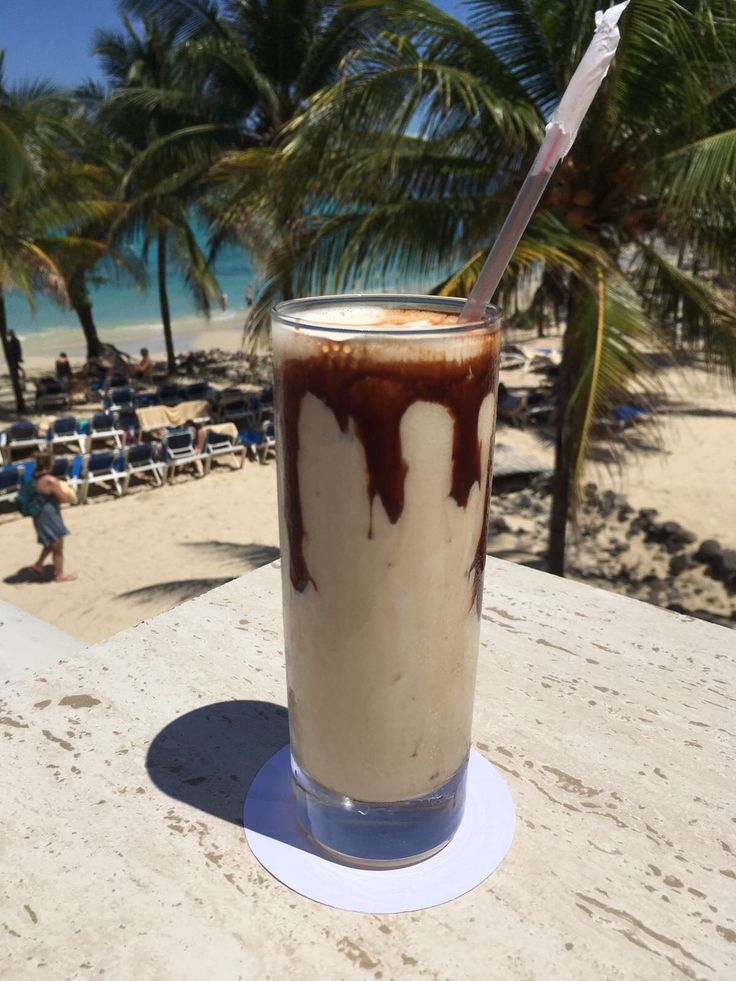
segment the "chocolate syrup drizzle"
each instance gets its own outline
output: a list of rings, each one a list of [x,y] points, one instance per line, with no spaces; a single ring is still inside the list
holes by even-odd
[[[372,358],[360,344],[330,341],[328,350],[315,338],[315,356],[287,358],[281,366],[280,389],[281,434],[284,439],[285,478],[284,483],[286,521],[290,548],[290,575],[293,588],[301,593],[310,581],[317,588],[308,568],[303,551],[304,530],[298,470],[299,442],[299,414],[304,396],[310,392],[332,410],[343,433],[347,431],[350,420],[365,450],[371,511],[376,496],[381,500],[389,520],[395,524],[403,512],[405,479],[408,466],[402,455],[400,425],[403,415],[414,402],[423,401],[443,405],[454,420],[451,496],[460,507],[466,507],[473,484],[481,482],[481,446],[478,433],[478,417],[482,402],[495,388],[498,364],[499,334],[479,336],[472,356],[456,360],[392,360]],[[485,509],[477,550],[472,567],[474,602],[479,602],[486,552],[487,513],[490,494],[491,463],[489,459]]]

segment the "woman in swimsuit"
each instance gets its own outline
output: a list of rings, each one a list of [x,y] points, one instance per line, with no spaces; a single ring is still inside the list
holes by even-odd
[[[68,492],[64,484],[50,473],[54,457],[47,450],[36,454],[36,465],[34,473],[34,480],[37,493],[42,500],[41,508],[33,518],[39,544],[43,545],[39,560],[31,567],[36,574],[43,577],[43,564],[48,555],[52,555],[55,572],[54,581],[59,582],[70,581],[77,578],[76,574],[70,573],[65,574],[63,566],[63,548],[64,538],[69,532],[62,519],[60,512],[60,504],[69,501]]]

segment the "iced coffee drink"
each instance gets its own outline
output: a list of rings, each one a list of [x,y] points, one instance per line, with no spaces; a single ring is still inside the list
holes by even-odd
[[[462,300],[410,296],[352,296],[289,301],[276,307],[273,324],[280,519],[289,718],[297,813],[307,832],[323,847],[351,861],[380,867],[406,864],[434,853],[450,839],[461,819],[472,714],[494,430],[499,337],[496,311],[483,323],[457,326]]]

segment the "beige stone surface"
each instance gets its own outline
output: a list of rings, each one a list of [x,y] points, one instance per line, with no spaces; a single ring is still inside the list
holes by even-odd
[[[500,561],[488,561],[474,732],[476,746],[505,774],[516,804],[519,825],[513,847],[499,870],[480,887],[450,904],[412,915],[368,916],[337,911],[301,898],[270,877],[251,856],[239,823],[245,789],[258,768],[287,738],[278,574],[273,566],[239,579],[108,640],[34,679],[5,689],[0,697],[1,762],[0,976],[4,978],[221,979],[251,978],[618,979],[726,979],[736,967],[736,831],[733,801],[735,636],[732,632]]]

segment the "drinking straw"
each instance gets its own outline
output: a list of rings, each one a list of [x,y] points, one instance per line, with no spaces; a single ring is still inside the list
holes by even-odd
[[[458,323],[476,322],[483,319],[485,312],[558,162],[568,153],[575,139],[579,128],[610,66],[620,39],[617,24],[630,0],[626,0],[602,12],[596,12],[596,29],[592,40],[579,64],[546,128],[546,134],[529,172],[493,245],[479,276],[459,317]]]

